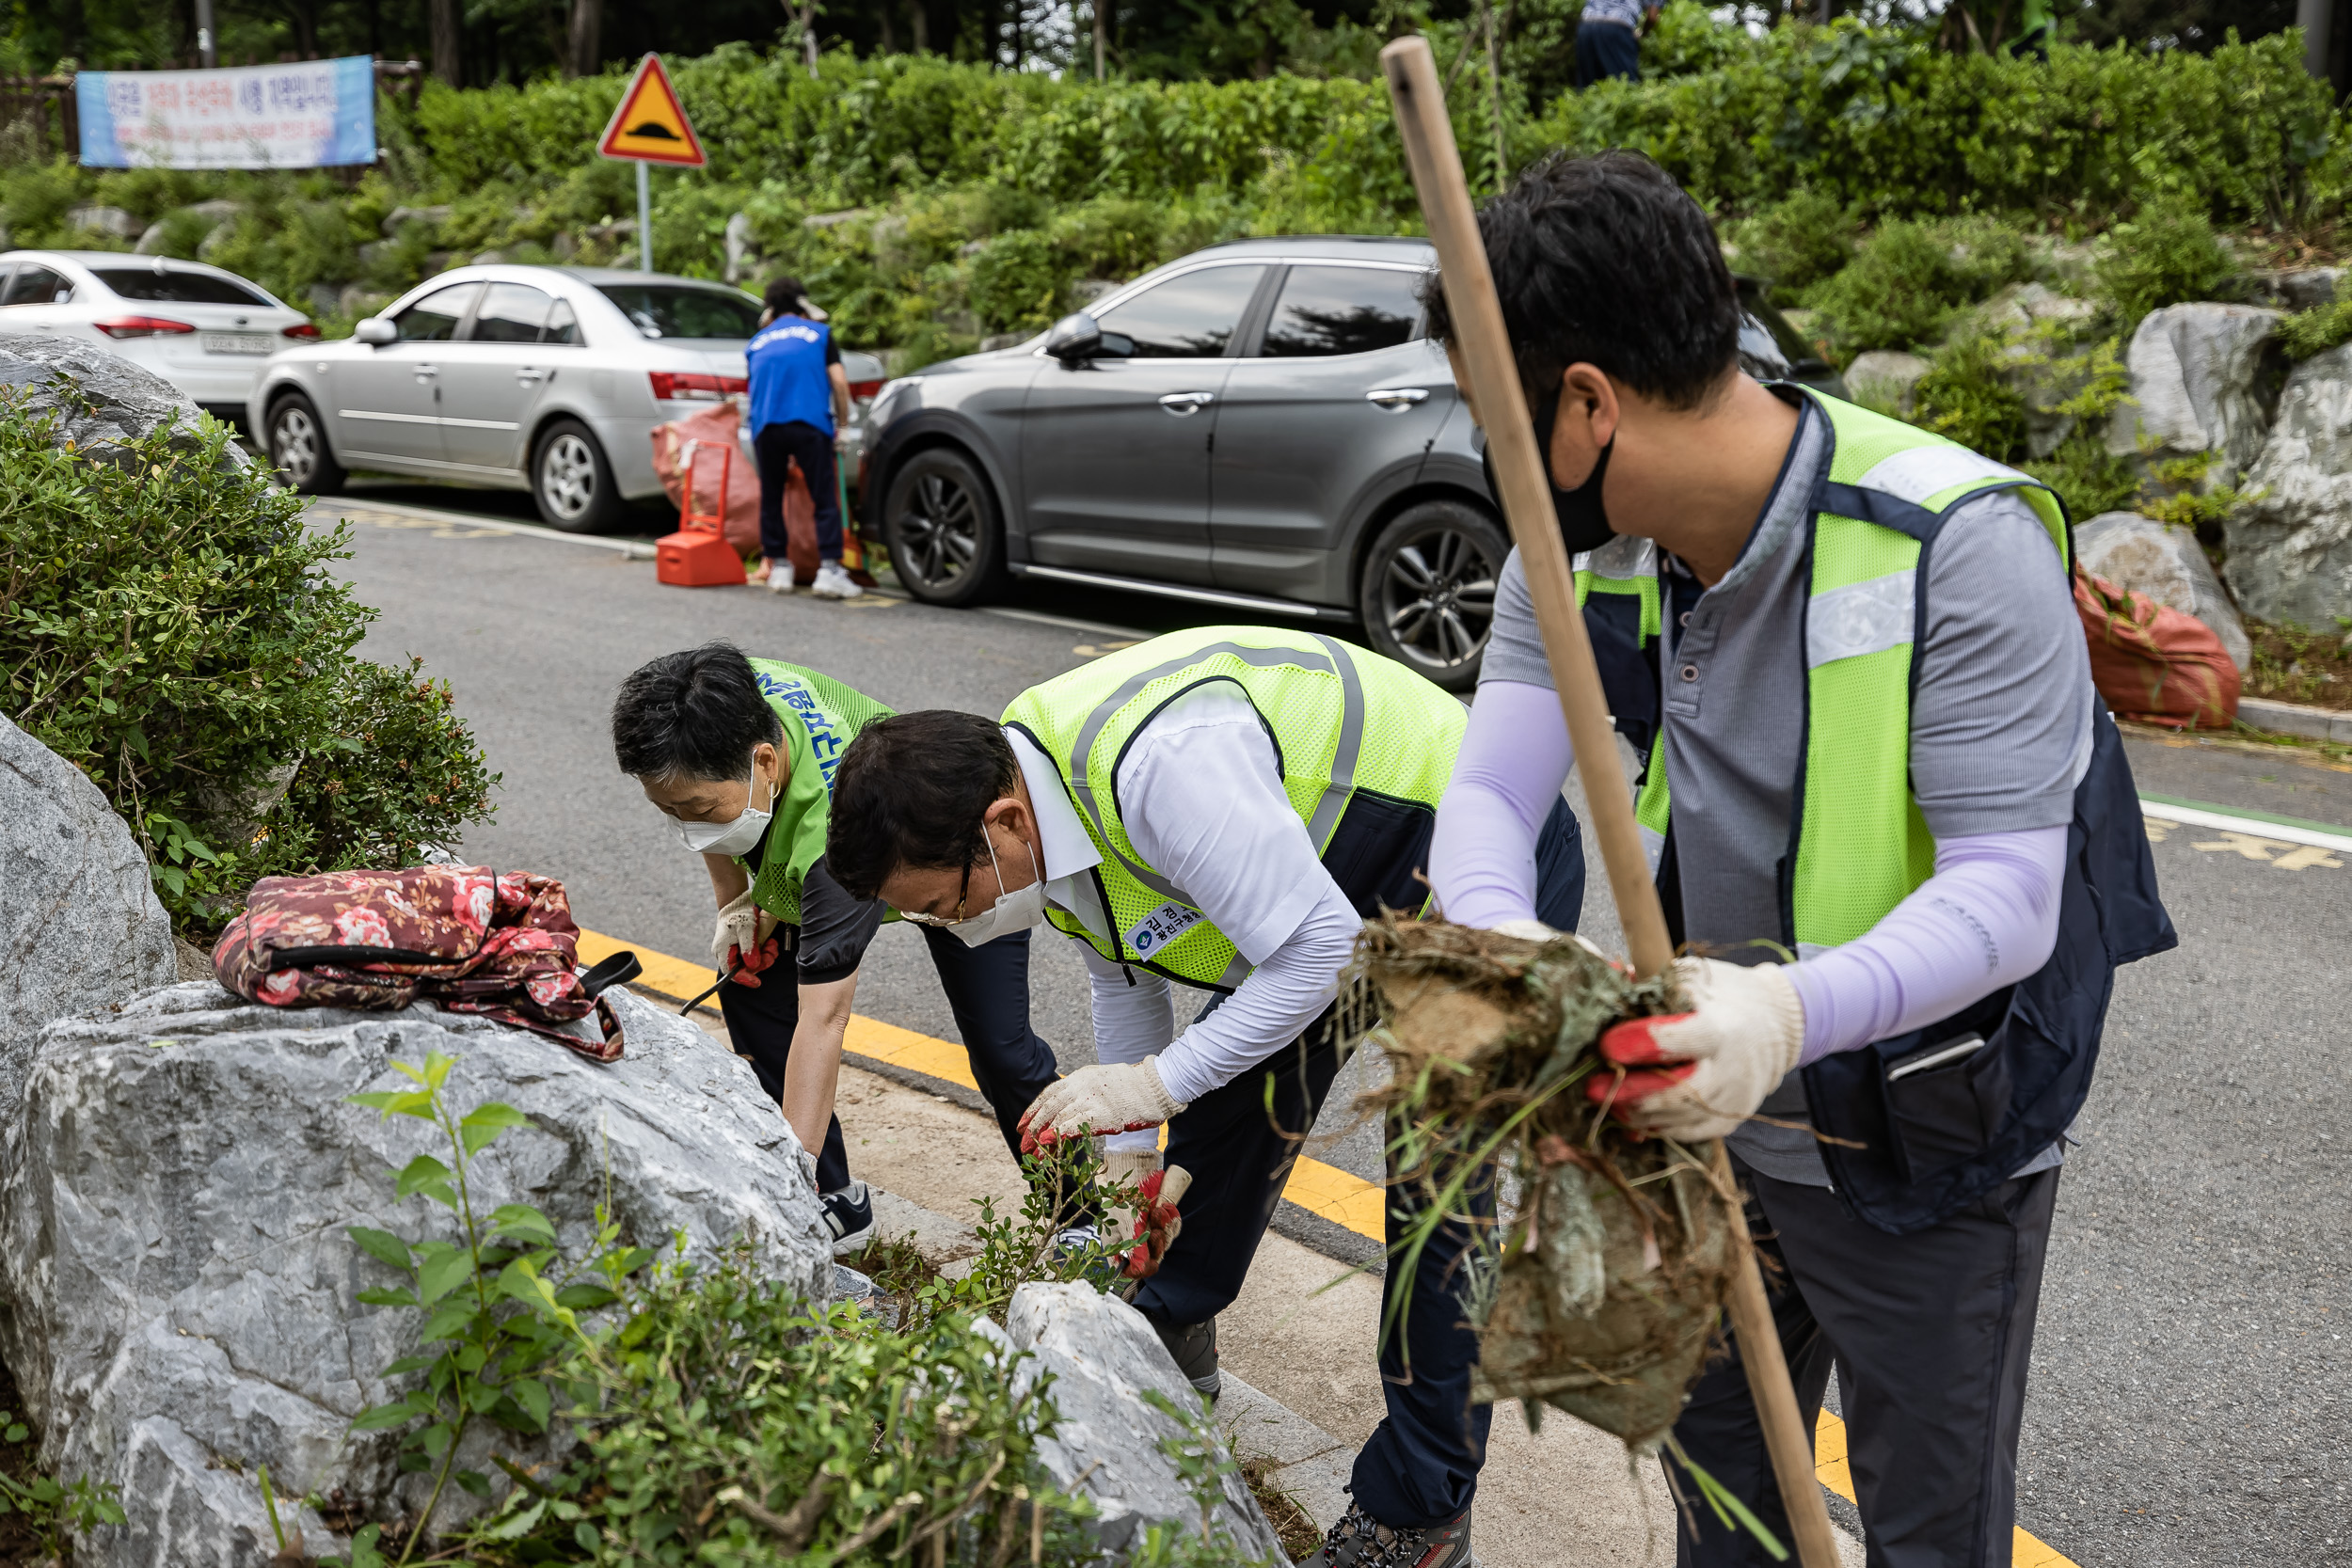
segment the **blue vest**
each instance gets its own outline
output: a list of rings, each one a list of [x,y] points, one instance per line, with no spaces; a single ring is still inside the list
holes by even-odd
[[[755,435],[769,425],[801,420],[829,435],[834,431],[832,394],[825,356],[830,327],[797,316],[785,316],[757,334],[747,346],[750,428]]]

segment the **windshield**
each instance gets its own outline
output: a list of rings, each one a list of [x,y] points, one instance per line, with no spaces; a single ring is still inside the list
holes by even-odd
[[[122,299],[163,303],[205,303],[265,308],[271,303],[250,288],[233,280],[207,274],[171,270],[160,271],[151,268],[101,268],[92,270],[98,280]]]
[[[598,284],[599,291],[621,309],[643,335],[650,339],[670,338],[748,341],[756,329],[760,306],[746,296],[712,289],[657,284]]]

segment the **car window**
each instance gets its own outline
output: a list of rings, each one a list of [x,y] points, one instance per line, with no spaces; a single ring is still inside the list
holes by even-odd
[[[8,283],[5,295],[0,295],[0,307],[50,304],[70,292],[70,286],[62,277],[52,270],[30,263],[20,263]]]
[[[1294,265],[1285,277],[1259,353],[1265,356],[1323,356],[1357,354],[1393,347],[1410,340],[1422,312],[1416,293],[1422,275],[1407,271],[1343,265]]]
[[[554,298],[539,289],[510,282],[488,283],[469,333],[470,341],[529,343],[540,341]]]
[[[677,338],[748,341],[757,328],[760,307],[749,297],[714,289],[656,284],[613,284],[597,286],[647,339]]]
[[[1234,264],[1204,268],[1168,279],[1106,311],[1097,318],[1107,341],[1115,335],[1132,341],[1132,355],[1140,357],[1219,357],[1229,354],[1239,322],[1266,269],[1263,264]]]
[[[582,341],[576,312],[569,301],[558,299],[548,317],[542,341],[550,343],[576,345]]]
[[[453,340],[469,308],[483,286],[477,282],[466,282],[437,290],[404,309],[394,320],[400,341],[444,341]]]
[[[253,290],[233,279],[199,273],[142,267],[93,269],[93,277],[125,300],[166,303],[201,303],[266,308],[272,303]]]

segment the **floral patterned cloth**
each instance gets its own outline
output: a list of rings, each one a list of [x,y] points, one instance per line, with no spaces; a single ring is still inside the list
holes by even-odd
[[[577,930],[563,884],[551,878],[472,866],[431,865],[394,871],[358,870],[260,879],[215,948],[213,965],[224,988],[268,1006],[397,1009],[422,996],[449,1011],[475,1013],[539,1033],[599,1062],[619,1059],[625,1043],[618,1019],[577,973]],[[553,1027],[586,1016],[596,1013],[603,1041],[592,1042]]]

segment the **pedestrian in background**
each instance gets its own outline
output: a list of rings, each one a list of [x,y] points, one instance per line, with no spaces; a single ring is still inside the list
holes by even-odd
[[[783,594],[795,586],[782,506],[792,463],[797,463],[813,502],[819,565],[811,588],[818,596],[847,599],[862,593],[842,566],[843,529],[835,466],[836,430],[851,409],[849,382],[823,312],[812,304],[799,279],[782,276],[767,284],[763,325],[748,345],[749,414],[760,483],[759,525],[769,589]]]
[[[1606,78],[1640,79],[1638,29],[1657,19],[1660,8],[1653,0],[1585,0],[1575,37],[1576,87],[1580,91]]]

